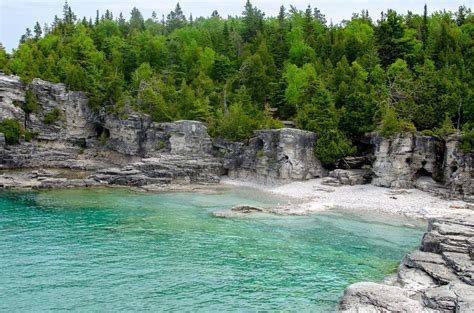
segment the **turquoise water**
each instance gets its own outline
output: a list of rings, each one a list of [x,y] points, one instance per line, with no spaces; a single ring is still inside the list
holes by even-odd
[[[303,217],[260,216],[255,218],[221,219],[212,217],[211,212],[237,204],[272,205],[280,200],[247,190],[221,190],[214,193],[178,193],[144,194],[118,189],[99,189],[95,190],[60,190],[41,192],[0,192],[0,311],[34,311],[65,310],[88,311],[239,311],[280,310],[324,312],[333,309],[345,286],[358,281],[376,281],[395,271],[402,256],[419,245],[425,226],[416,222],[396,217],[371,216],[338,211]]]

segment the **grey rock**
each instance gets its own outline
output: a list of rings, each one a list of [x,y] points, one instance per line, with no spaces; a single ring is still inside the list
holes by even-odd
[[[357,185],[366,184],[370,183],[371,178],[371,174],[372,174],[370,169],[351,169],[347,170],[343,169],[337,169],[329,172],[329,178],[335,179],[335,181],[323,180],[323,184],[334,185],[336,181],[341,185]]]
[[[397,280],[393,283],[401,287],[369,283],[355,284],[348,287],[340,301],[339,310],[350,312],[367,312],[391,311],[420,312],[426,311],[445,312],[474,312],[474,283],[473,278],[472,232],[474,228],[474,219],[472,215],[431,220],[420,249],[405,256],[398,270]],[[457,249],[463,252],[452,251]]]
[[[432,310],[423,306],[423,304],[419,301],[409,298],[404,290],[398,287],[366,282],[368,283],[358,283],[351,285],[345,289],[344,294],[338,305],[338,311],[341,312],[432,312]]]
[[[415,295],[420,292],[429,288],[432,287],[438,286],[438,283],[429,275],[424,271],[420,269],[416,268],[411,268],[403,264],[401,264],[398,270],[397,275],[397,283],[411,296]]]
[[[444,312],[454,312],[456,307],[457,297],[455,293],[447,286],[441,286],[434,288],[430,288],[424,291],[423,296],[423,301],[426,306],[430,308]]]
[[[439,150],[441,146],[441,141],[435,137],[431,136],[421,136],[405,133],[398,133],[389,138],[384,138],[377,135],[373,135],[372,142],[375,147],[374,151],[375,159],[373,166],[374,177],[372,184],[379,186],[398,188],[413,188],[415,179],[421,176],[429,176],[436,179],[441,176],[438,156],[443,152]]]
[[[473,159],[472,154],[464,152],[460,147],[462,136],[457,134],[444,138],[433,136],[423,136],[415,134],[397,133],[387,139],[374,133],[369,136],[374,149],[374,157],[373,167],[374,177],[371,183],[377,186],[396,188],[411,188],[415,187],[421,190],[429,192],[444,198],[461,198],[467,201],[473,201],[474,186],[472,174]]]
[[[228,209],[217,211],[212,214],[214,217],[223,218],[231,218],[242,217],[246,216],[250,214],[260,213],[264,213],[268,211],[266,209],[253,206],[245,205],[240,205],[234,207],[230,209]]]
[[[0,149],[1,149],[5,148],[6,142],[5,137],[3,133],[0,133]]]
[[[25,96],[25,85],[21,82],[19,77],[0,73],[0,121],[7,119],[15,119],[19,121],[25,121],[25,114],[16,104],[24,102]]]
[[[228,172],[229,176],[235,178],[246,179],[263,183],[281,182],[295,180],[304,180],[316,177],[320,177],[324,175],[324,170],[319,161],[314,155],[313,147],[317,136],[313,133],[296,129],[284,128],[280,129],[272,129],[256,131],[254,137],[250,139],[249,145],[243,146],[235,145],[228,148],[228,153],[223,156],[225,160],[230,158],[233,161],[224,161],[224,167]]]

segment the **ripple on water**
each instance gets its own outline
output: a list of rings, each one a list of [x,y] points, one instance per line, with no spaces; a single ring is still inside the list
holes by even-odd
[[[264,216],[248,219],[218,219],[211,216],[213,211],[243,203],[262,206],[270,206],[282,201],[248,189],[225,189],[212,193],[178,193],[144,194],[125,190],[97,189],[77,189],[40,192],[0,192],[0,311],[53,310],[134,310],[209,311],[301,310],[324,311],[333,308],[344,287],[353,282],[368,280],[378,281],[394,271],[403,255],[418,245],[425,226],[415,221],[393,217],[388,220],[384,217],[338,211],[331,211],[312,216],[298,217]]]

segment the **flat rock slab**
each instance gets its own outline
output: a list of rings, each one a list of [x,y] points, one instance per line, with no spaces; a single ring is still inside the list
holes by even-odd
[[[366,282],[362,283],[357,283],[350,286],[345,290],[344,295],[338,306],[339,312],[435,312],[434,310],[427,308],[419,301],[410,299],[402,288],[374,283]]]

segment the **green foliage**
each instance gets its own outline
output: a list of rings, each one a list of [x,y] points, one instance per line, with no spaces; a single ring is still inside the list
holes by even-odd
[[[39,112],[41,108],[39,104],[35,94],[30,90],[27,90],[25,94],[25,102],[21,107],[25,113],[29,114],[30,113],[37,113]]]
[[[24,133],[24,130],[18,121],[14,119],[4,119],[4,120],[0,122],[0,133],[3,133],[7,144],[15,144],[19,142]]]
[[[53,110],[44,114],[44,118],[43,122],[46,124],[52,124],[60,120],[60,119],[62,115],[61,110],[57,108],[54,108]]]
[[[346,138],[342,132],[336,129],[332,129],[325,133],[317,139],[315,146],[315,155],[319,158],[323,165],[332,165],[338,160],[342,158],[355,153],[356,149],[352,144],[350,140]]]
[[[470,125],[466,123],[463,127],[463,135],[461,144],[460,148],[465,152],[469,153],[473,153],[474,151],[474,131]]]
[[[397,132],[407,132],[412,133],[416,132],[416,128],[413,123],[407,120],[401,119],[398,116],[395,110],[391,107],[386,107],[383,111],[382,116],[382,120],[380,130],[380,135],[387,137],[392,135]]]
[[[446,11],[420,15],[410,12],[404,15],[391,10],[385,11],[377,21],[371,19],[366,10],[337,25],[328,25],[321,11],[308,6],[304,11],[292,6],[289,11],[282,7],[277,17],[269,17],[247,0],[241,16],[222,17],[216,12],[209,17],[186,18],[179,4],[162,19],[155,13],[147,18],[135,7],[129,15],[120,14],[115,20],[110,11],[98,14],[94,22],[78,19],[68,4],[64,6],[63,15],[44,27],[34,23],[10,55],[0,46],[0,70],[18,75],[27,83],[36,77],[55,82],[63,82],[68,89],[88,92],[91,108],[125,115],[129,108],[150,114],[155,121],[172,121],[180,119],[196,119],[208,123],[213,134],[244,141],[255,130],[264,127],[282,127],[280,120],[296,120],[298,127],[318,132],[320,140],[316,152],[328,162],[351,152],[349,141],[366,132],[377,130],[387,136],[399,131],[433,131],[449,134],[453,128],[447,124],[446,114],[457,126],[474,123],[474,15],[464,6],[456,12]],[[22,106],[26,113],[34,113],[40,110],[31,92]],[[55,123],[61,115],[51,112],[45,114],[45,122]]]
[[[39,133],[37,132],[31,132],[27,130],[24,133],[24,137],[25,141],[29,142],[33,139],[39,136]]]
[[[103,146],[105,146],[108,140],[110,135],[109,134],[105,129],[104,129],[101,134],[99,139],[99,143]]]
[[[454,127],[451,119],[447,113],[445,115],[445,119],[444,119],[442,124],[440,128],[436,128],[434,129],[434,133],[439,136],[447,136],[456,133],[457,131]]]
[[[238,103],[230,106],[229,111],[222,119],[215,129],[214,134],[223,138],[238,141],[242,141],[248,139],[252,135],[253,131],[258,128],[257,121],[251,116],[246,113],[241,104]]]

